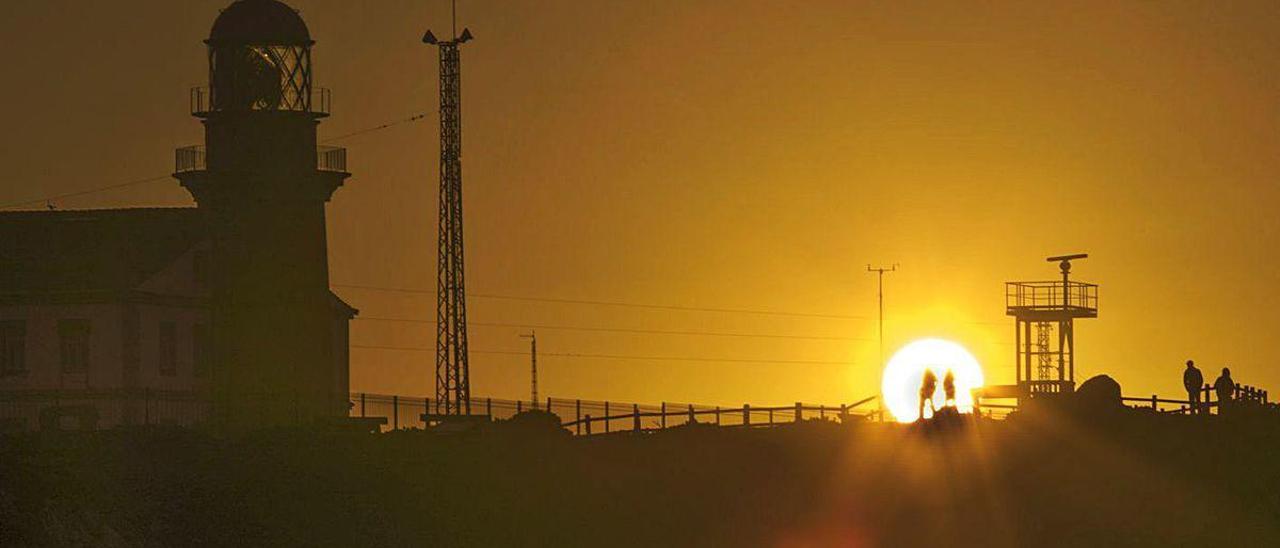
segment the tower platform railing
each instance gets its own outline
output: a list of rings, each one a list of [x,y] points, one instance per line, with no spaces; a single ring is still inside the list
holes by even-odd
[[[1020,312],[1033,312],[1066,311],[1077,317],[1096,317],[1098,306],[1098,285],[1073,281],[1065,282],[1059,281],[1039,281],[1009,282],[1005,283],[1007,314],[1016,315]]]
[[[205,145],[191,145],[175,149],[175,173],[185,173],[203,171],[208,170],[207,151]],[[342,147],[322,145],[317,147],[316,167],[319,172],[347,173],[346,149]]]
[[[331,109],[331,93],[329,89],[321,87],[312,87],[306,101],[301,101],[299,96],[281,96],[280,100],[269,106],[262,104],[256,104],[248,109],[255,111],[265,111],[272,110],[286,112],[303,112],[322,117],[330,115]],[[190,111],[193,116],[205,117],[214,112],[225,110],[216,106],[210,88],[205,86],[197,86],[190,89]]]

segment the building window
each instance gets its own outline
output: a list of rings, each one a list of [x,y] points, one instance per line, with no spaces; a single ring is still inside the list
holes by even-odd
[[[193,374],[197,377],[204,377],[208,375],[209,367],[209,331],[207,327],[203,325],[197,324],[192,327],[192,352]]]
[[[61,359],[61,365],[63,373],[83,373],[88,369],[90,352],[90,322],[86,319],[64,319],[58,321],[58,331],[60,339]]]
[[[160,375],[165,376],[175,376],[177,371],[176,332],[176,326],[174,322],[161,322],[159,325],[158,340],[159,348],[159,363],[158,367]]]
[[[0,321],[0,377],[19,376],[26,374],[25,351],[25,340],[26,330],[25,321],[17,320]]]

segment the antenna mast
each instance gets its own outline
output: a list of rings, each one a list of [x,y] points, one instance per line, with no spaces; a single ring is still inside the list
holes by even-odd
[[[536,410],[538,406],[539,399],[538,394],[537,352],[537,346],[536,331],[532,331],[527,335],[521,335],[522,338],[529,338],[531,341],[531,398],[532,408]]]
[[[468,29],[463,30],[461,36],[456,35],[456,0],[453,4],[453,38],[440,42],[428,29],[423,38],[424,43],[437,46],[439,51],[440,119],[440,142],[437,295],[437,318],[435,370],[437,413],[445,415],[470,415],[470,396],[464,263],[461,152],[460,67],[459,46],[473,38]]]
[[[884,330],[883,326],[884,314],[883,281],[883,275],[887,272],[896,272],[898,265],[896,263],[888,267],[873,267],[868,264],[867,271],[876,273],[878,282],[878,308],[879,312],[878,321],[878,333],[879,355],[880,369],[885,369],[884,350]],[[878,407],[877,414],[880,421],[883,421],[884,414],[883,409],[883,397],[878,398]]]
[[[883,326],[884,312],[883,283],[883,275],[887,272],[895,272],[898,266],[896,263],[888,267],[873,267],[867,264],[867,271],[876,273],[878,276],[878,296],[879,316],[878,321],[879,343],[879,356],[880,366],[883,368],[885,364],[884,359],[884,340],[883,336],[884,332]]]

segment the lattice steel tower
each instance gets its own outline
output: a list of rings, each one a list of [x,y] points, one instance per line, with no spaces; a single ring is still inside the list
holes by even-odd
[[[451,40],[439,41],[428,29],[423,38],[424,43],[437,46],[439,50],[440,114],[440,142],[437,295],[437,318],[435,372],[437,413],[447,415],[470,415],[470,396],[464,266],[463,215],[462,203],[460,62],[459,46],[473,38],[466,28],[460,36],[456,32],[456,9]]]
[[[1015,361],[1016,395],[1020,398],[1038,395],[1071,392],[1075,389],[1075,353],[1074,320],[1096,318],[1098,313],[1098,285],[1070,280],[1071,262],[1087,258],[1086,253],[1047,258],[1049,262],[1058,263],[1061,275],[1061,280],[1014,282],[1006,282],[1006,301],[1007,315],[1015,317]],[[987,390],[993,394],[999,390]]]

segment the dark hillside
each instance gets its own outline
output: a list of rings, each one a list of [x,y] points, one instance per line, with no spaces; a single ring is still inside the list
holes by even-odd
[[[229,441],[194,432],[161,430],[107,432],[90,435],[25,435],[4,438],[0,454],[0,545],[42,545],[553,546],[691,546],[1116,545],[1223,546],[1280,545],[1280,420],[1263,416],[1224,421],[1214,417],[1164,417],[1132,411],[1091,418],[1029,412],[1004,422],[914,426],[812,422],[766,430],[719,429],[702,425],[643,435],[628,433],[581,438],[503,427],[466,438],[433,436],[413,431],[374,436],[278,430]]]

